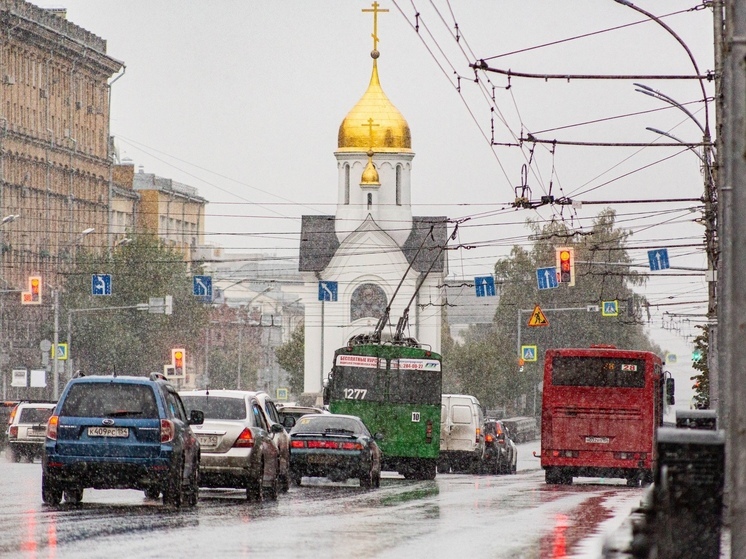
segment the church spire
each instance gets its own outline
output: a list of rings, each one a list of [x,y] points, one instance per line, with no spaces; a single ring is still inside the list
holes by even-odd
[[[401,114],[384,93],[380,84],[377,63],[380,53],[378,49],[378,14],[390,11],[380,8],[378,2],[374,1],[371,7],[361,11],[373,13],[373,49],[370,54],[373,61],[372,72],[368,88],[362,97],[347,115],[340,126],[338,136],[338,151],[366,152],[372,149],[376,152],[411,152],[411,136],[408,124]],[[378,127],[373,134],[366,134],[363,130],[371,117]]]

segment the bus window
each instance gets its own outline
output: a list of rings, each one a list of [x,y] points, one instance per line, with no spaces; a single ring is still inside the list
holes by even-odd
[[[378,369],[354,367],[336,367],[331,385],[331,400],[350,400],[385,401],[385,371]]]
[[[557,386],[621,387],[626,388],[643,388],[645,384],[645,361],[640,359],[627,359],[612,357],[571,357],[557,356],[552,361],[552,385]]]
[[[389,379],[389,398],[392,403],[432,404],[437,406],[441,401],[441,375],[440,371],[435,372],[419,370],[404,370],[391,369]]]

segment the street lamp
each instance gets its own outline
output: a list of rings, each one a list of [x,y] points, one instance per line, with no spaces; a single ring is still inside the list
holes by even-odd
[[[11,214],[9,215],[4,217],[0,223],[1,224],[5,224],[13,221],[20,217],[20,215],[18,214]]]
[[[239,311],[239,336],[237,378],[237,389],[240,390],[241,388],[241,377],[242,369],[241,371],[242,361],[242,343],[243,321]],[[271,290],[272,286],[266,288],[250,299],[245,306],[248,312],[250,312],[250,306],[252,302],[265,293]]]
[[[53,297],[54,315],[54,319],[53,354],[53,397],[55,401],[59,398],[59,365],[57,357],[57,350],[59,342],[59,288],[55,287],[52,292]],[[68,244],[77,244],[81,238],[95,231],[95,228],[91,227],[82,231],[75,240]]]

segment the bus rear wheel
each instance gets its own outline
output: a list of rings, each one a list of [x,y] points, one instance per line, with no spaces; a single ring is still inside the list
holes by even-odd
[[[573,479],[571,474],[564,472],[561,468],[550,467],[545,470],[545,480],[547,484],[554,485],[560,484],[563,485],[571,485]]]

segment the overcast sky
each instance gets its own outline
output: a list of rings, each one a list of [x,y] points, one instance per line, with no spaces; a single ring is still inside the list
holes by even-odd
[[[649,126],[671,133],[685,143],[703,139],[698,126],[681,111],[635,91],[634,81],[641,81],[684,104],[702,124],[705,117],[699,80],[539,80],[479,72],[477,83],[469,63],[483,58],[492,67],[519,73],[584,75],[694,75],[688,54],[669,32],[633,9],[611,0],[548,2],[544,0],[379,0],[389,12],[379,16],[379,69],[382,88],[408,121],[415,153],[412,195],[414,215],[446,215],[452,218],[472,217],[462,225],[459,242],[478,248],[449,253],[452,276],[474,277],[491,273],[495,261],[516,244],[528,245],[526,219],[561,219],[577,229],[589,228],[594,217],[607,204],[584,205],[582,208],[546,206],[536,211],[511,209],[515,187],[522,185],[522,166],[527,165],[527,183],[533,199],[549,194],[578,201],[607,203],[618,212],[619,224],[635,232],[629,246],[668,247],[672,266],[705,267],[705,256],[701,247],[674,247],[702,242],[703,227],[695,222],[699,203],[620,204],[625,200],[701,197],[703,181],[697,155],[683,148],[581,147],[524,143],[522,148],[489,143],[515,144],[529,133],[546,140],[619,143],[673,141],[646,130]],[[206,242],[239,251],[267,251],[280,256],[297,257],[301,214],[334,214],[338,179],[334,155],[340,123],[366,89],[371,71],[372,15],[361,11],[370,1],[322,0],[316,1],[70,0],[65,2],[35,1],[38,6],[68,8],[68,20],[108,40],[108,54],[126,64],[126,73],[112,87],[111,133],[116,137],[120,158],[130,158],[139,168],[198,188],[208,201]],[[642,0],[637,5],[661,18],[690,48],[702,74],[713,69],[712,15],[710,10],[689,10],[698,4],[669,0]],[[652,303],[700,301],[707,299],[704,277],[651,278],[645,292]],[[658,323],[663,312],[703,312],[703,305],[655,308]],[[647,264],[647,247],[631,251],[634,260]],[[710,126],[714,130],[714,107],[710,108]],[[706,83],[708,97],[714,92],[711,83]]]

